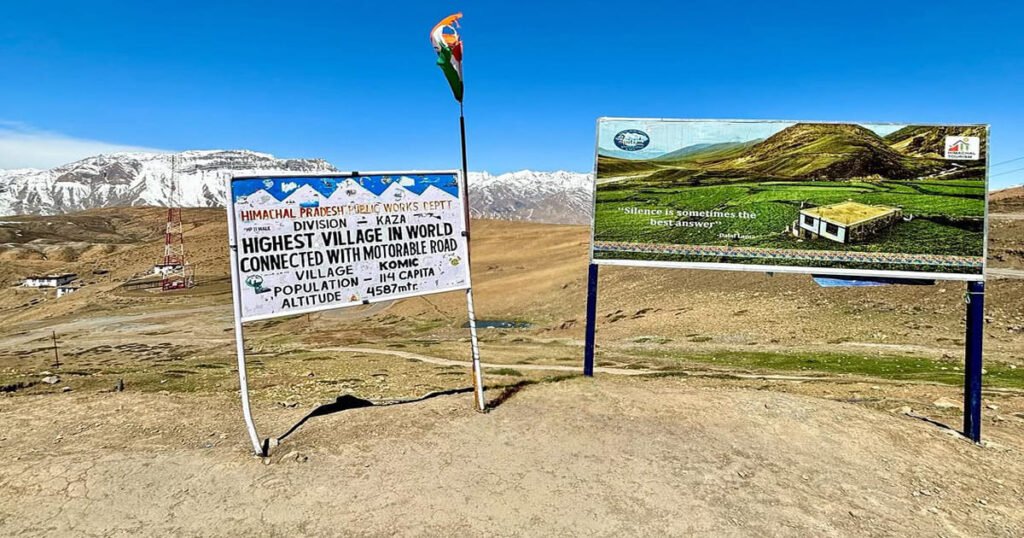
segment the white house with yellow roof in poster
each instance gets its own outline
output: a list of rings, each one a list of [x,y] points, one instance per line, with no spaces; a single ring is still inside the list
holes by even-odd
[[[893,207],[862,204],[857,202],[848,201],[840,203],[801,210],[792,230],[795,237],[810,239],[824,238],[840,243],[847,244],[863,240],[894,224],[902,218],[902,209]]]

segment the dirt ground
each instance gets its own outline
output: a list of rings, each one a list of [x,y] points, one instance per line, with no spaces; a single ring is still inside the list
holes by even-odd
[[[417,403],[355,409],[312,418],[264,460],[246,454],[236,401],[229,395],[206,396],[121,393],[0,399],[6,435],[0,443],[0,528],[5,536],[259,535],[263,536],[542,535],[887,536],[1018,536],[1024,533],[1024,462],[1019,441],[976,446],[932,424],[901,413],[867,409],[860,405],[704,380],[602,376],[594,380],[573,378],[490,392],[488,398],[504,400],[486,415],[471,411],[468,395],[440,397]],[[283,430],[303,414],[302,410],[264,407],[256,410],[272,428]]]
[[[803,276],[603,267],[598,308],[598,378],[579,378],[584,320],[587,227],[474,221],[473,271],[479,318],[524,323],[520,328],[480,330],[490,413],[472,412],[464,295],[452,293],[247,325],[248,369],[260,437],[282,439],[266,460],[249,455],[238,397],[222,210],[185,210],[186,240],[201,285],[185,293],[162,294],[120,286],[158,259],[164,210],[133,207],[57,217],[4,218],[0,236],[0,286],[32,272],[78,272],[83,289],[60,299],[36,290],[0,289],[0,536],[438,535],[442,534],[545,535],[1016,536],[1024,532],[1024,281],[1010,278],[988,281],[983,446],[958,436],[962,418],[963,284],[824,290]],[[1006,268],[1023,267],[1024,230],[1015,219],[995,219],[991,264]],[[56,333],[60,366],[55,365],[52,334]]]

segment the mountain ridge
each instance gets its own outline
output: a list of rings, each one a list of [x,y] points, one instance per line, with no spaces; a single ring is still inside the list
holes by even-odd
[[[120,152],[93,156],[49,169],[26,169],[0,170],[0,215],[53,215],[96,208],[124,206],[157,206],[214,207],[223,206],[226,199],[226,181],[229,176],[287,172],[332,173],[340,170],[324,159],[279,159],[270,154],[246,150],[190,150],[177,153]],[[472,215],[479,218],[573,224],[589,223],[592,204],[592,174],[565,171],[541,172],[524,170],[495,175],[485,172],[470,172],[468,180]]]

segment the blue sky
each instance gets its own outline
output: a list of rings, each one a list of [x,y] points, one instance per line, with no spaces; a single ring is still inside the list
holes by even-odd
[[[1024,155],[1024,39],[1020,38],[1024,9],[1017,2],[896,2],[892,3],[764,2],[697,3],[673,1],[607,2],[341,2],[179,1],[175,3],[53,0],[46,2],[8,2],[0,19],[0,167],[47,165],[84,153],[129,148],[183,149],[248,148],[286,157],[324,157],[343,169],[444,169],[458,166],[457,106],[434,60],[427,33],[436,20],[457,9],[465,12],[466,104],[471,169],[500,172],[521,168],[592,170],[596,117],[759,118],[927,123],[991,123],[992,186],[1024,183],[1024,160],[998,165]]]

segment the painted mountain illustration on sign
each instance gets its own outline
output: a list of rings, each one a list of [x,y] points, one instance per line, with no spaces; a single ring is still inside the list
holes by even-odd
[[[942,156],[946,136],[979,136],[985,139],[984,127],[973,126],[964,128],[916,126],[903,128],[883,137],[865,126],[854,124],[798,123],[781,130],[767,138],[737,142],[703,143],[690,145],[646,161],[626,160],[602,153],[598,159],[599,177],[645,176],[652,181],[685,181],[692,184],[737,180],[788,180],[839,181],[853,179],[875,179],[908,180],[931,178],[955,179],[971,168],[983,166],[984,160],[966,164],[946,161]]]
[[[943,163],[905,157],[889,147],[882,138],[872,131],[859,125],[847,124],[818,124],[804,123],[791,126],[753,146],[741,156],[708,165],[709,169],[795,179],[833,180],[861,177],[877,177],[891,179],[911,179],[941,168]]]
[[[660,156],[654,160],[660,162],[667,162],[686,161],[697,162],[727,158],[761,141],[761,139],[751,141],[741,142],[705,143],[692,145],[673,151]]]

